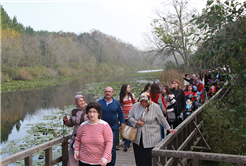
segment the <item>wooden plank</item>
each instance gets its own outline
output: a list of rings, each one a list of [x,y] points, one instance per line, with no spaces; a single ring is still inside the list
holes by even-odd
[[[60,137],[50,141],[36,146],[23,151],[17,153],[2,159],[1,161],[1,165],[7,165],[13,163],[17,161],[25,158],[31,155],[39,152],[49,148],[60,143],[64,142],[69,140],[72,134],[69,134],[64,137]]]
[[[210,151],[211,149],[206,147],[196,146],[194,146],[194,149],[201,151],[202,150],[206,151]]]
[[[57,158],[52,161],[52,165],[55,165],[61,162],[62,160],[62,156],[61,156]]]
[[[152,156],[162,156],[173,157],[182,158],[195,159],[202,160],[217,161],[224,162],[237,163],[241,163],[246,164],[246,156],[235,155],[225,154],[208,153],[200,152],[182,151],[164,150],[152,150]]]
[[[63,166],[67,166],[68,158],[68,141],[64,142],[62,144],[62,164]]]
[[[52,147],[45,150],[45,165],[48,166],[52,166],[52,159],[53,161],[52,154]]]
[[[32,155],[25,158],[25,166],[32,166],[33,165],[32,160]]]
[[[123,150],[123,146],[118,147],[120,148],[120,149],[116,151],[116,161],[115,165],[118,166],[134,166],[136,165],[135,160],[133,147],[132,146],[127,150],[129,151],[125,152]]]
[[[211,149],[204,137],[202,133],[197,125],[195,121],[192,122],[194,123],[196,128],[200,134],[207,147],[207,148]]]

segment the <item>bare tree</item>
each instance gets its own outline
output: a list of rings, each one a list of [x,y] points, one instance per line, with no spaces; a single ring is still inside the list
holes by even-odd
[[[179,65],[177,56],[181,56],[184,64],[187,65],[188,61],[189,54],[193,51],[194,42],[190,39],[194,36],[191,35],[195,28],[189,22],[191,18],[194,11],[188,10],[188,0],[168,0],[162,4],[163,8],[158,10],[157,8],[155,11],[157,18],[153,19],[151,25],[152,27],[151,34],[145,36],[147,43],[147,45],[144,50],[152,55],[151,62],[157,57],[161,56],[166,57],[173,56],[177,65]]]

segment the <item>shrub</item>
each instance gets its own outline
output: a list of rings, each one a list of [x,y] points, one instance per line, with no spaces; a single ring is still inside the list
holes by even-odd
[[[69,71],[67,67],[58,67],[57,70],[58,75],[61,76],[68,76],[69,75]]]
[[[7,75],[9,74],[5,74],[1,72],[1,82],[9,82],[10,80],[9,76]]]
[[[170,87],[172,80],[176,79],[180,81],[180,87],[183,88],[184,88],[184,81],[182,77],[183,75],[184,77],[184,75],[183,71],[177,70],[169,70],[167,71],[163,71],[162,74],[162,83],[160,84],[164,85],[168,85]]]
[[[29,73],[28,68],[22,68],[21,70],[20,68],[16,77],[17,80],[31,80],[32,78],[30,74]]]

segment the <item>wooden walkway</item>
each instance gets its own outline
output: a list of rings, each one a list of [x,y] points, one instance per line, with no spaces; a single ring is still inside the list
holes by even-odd
[[[120,146],[120,149],[116,151],[116,162],[115,166],[136,166],[135,161],[133,148],[132,146],[127,150],[129,151],[125,152],[123,150],[123,146]]]

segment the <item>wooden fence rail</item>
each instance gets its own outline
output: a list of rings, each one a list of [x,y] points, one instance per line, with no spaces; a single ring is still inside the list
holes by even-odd
[[[187,165],[188,159],[192,159],[192,165],[197,166],[199,165],[199,160],[205,160],[225,162],[237,163],[238,166],[243,166],[246,162],[246,156],[233,155],[221,154],[212,153],[196,152],[190,152],[194,150],[194,149],[206,151],[211,149],[203,136],[201,130],[203,124],[203,120],[202,115],[204,107],[215,98],[221,95],[226,90],[223,88],[218,92],[207,102],[202,106],[195,111],[177,127],[176,126],[177,134],[175,135],[171,134],[171,133],[164,138],[152,151],[152,166],[159,166],[166,165],[164,166],[177,165]],[[196,145],[202,140],[205,143],[206,147],[201,147]]]
[[[32,166],[32,155],[42,151],[44,150],[45,152],[45,165],[48,166],[54,165],[60,162],[62,162],[62,165],[65,166],[67,165],[68,157],[68,141],[71,137],[72,134],[69,134],[63,137],[57,138],[48,142],[41,144],[36,146],[17,153],[2,159],[0,163],[1,163],[2,166],[6,166],[9,164],[14,163],[22,159],[25,159],[25,166]],[[61,143],[62,143],[62,156],[59,157],[53,160],[52,153],[52,147],[60,143]]]

